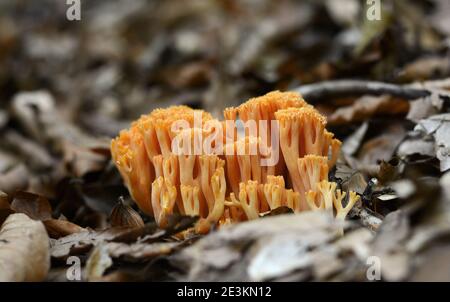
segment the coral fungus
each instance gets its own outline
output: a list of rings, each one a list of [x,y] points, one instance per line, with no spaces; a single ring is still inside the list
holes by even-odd
[[[337,220],[342,221],[359,198],[354,192],[346,193],[336,189],[336,184],[328,181],[328,173],[337,161],[341,142],[326,130],[326,118],[304,100],[298,93],[273,91],[263,96],[251,99],[238,107],[224,109],[225,121],[214,120],[209,113],[184,106],[174,106],[164,109],[157,109],[133,122],[129,130],[124,130],[111,143],[112,157],[132,197],[143,212],[154,217],[160,227],[167,227],[169,216],[175,213],[200,217],[194,229],[198,233],[207,233],[213,228],[236,222],[259,218],[262,213],[283,206],[293,209],[295,213],[308,210],[326,210],[332,213],[334,205]],[[244,123],[244,132],[238,130],[238,121]]]

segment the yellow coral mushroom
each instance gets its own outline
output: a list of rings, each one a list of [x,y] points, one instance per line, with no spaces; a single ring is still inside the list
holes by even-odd
[[[232,154],[226,154],[226,160],[228,180],[229,180],[232,191],[237,195],[239,191],[239,183],[248,181],[249,180],[253,180],[261,183],[265,183],[268,177],[272,175],[278,175],[281,171],[278,172],[275,165],[270,166],[262,166],[261,163],[264,158],[263,154],[261,152],[261,141],[259,138],[251,137],[244,137],[234,142],[231,148],[233,150]]]
[[[326,119],[318,111],[311,107],[303,107],[301,108],[290,108],[277,111],[274,115],[280,124],[280,145],[288,167],[294,169],[288,160],[293,160],[294,164],[297,159],[309,154],[329,157],[330,150],[332,154],[331,158],[336,158],[339,151],[340,143],[338,140],[333,138],[333,134],[329,132],[325,129],[326,123]],[[329,164],[334,164],[332,160]]]
[[[177,212],[185,215],[200,216],[195,228],[196,233],[206,233],[216,226],[258,218],[260,214],[270,209],[286,206],[297,212],[323,209],[331,211],[334,204],[337,220],[343,220],[358,198],[353,192],[349,192],[347,206],[342,205],[347,194],[336,189],[336,184],[328,182],[328,171],[337,161],[341,142],[325,129],[326,119],[297,93],[274,91],[260,97],[254,98],[235,108],[224,109],[225,122],[215,121],[209,113],[184,106],[174,106],[164,109],[157,109],[133,122],[130,129],[122,131],[111,143],[112,157],[132,197],[142,211],[154,217],[160,227],[166,227],[169,216]],[[214,153],[205,153],[204,138],[214,132],[218,127],[227,132],[217,136],[217,141],[207,141]],[[239,138],[236,123],[239,119],[243,122],[256,127],[256,132],[244,125],[244,136]],[[274,154],[276,160],[268,164]],[[229,121],[232,125],[230,133],[228,127]]]
[[[168,180],[162,177],[158,177],[152,184],[151,200],[155,219],[158,225],[162,228],[166,227],[168,224],[168,217],[172,214],[176,199],[177,195],[177,191],[175,186]]]
[[[309,107],[311,106],[305,102],[299,93],[293,92],[288,92],[272,91],[262,96],[250,99],[246,102],[236,108],[231,107],[225,109],[224,114],[225,119],[230,120],[236,120],[238,114],[240,119],[245,122],[250,121],[255,121],[258,128],[257,136],[265,135],[270,143],[271,134],[270,121],[275,120],[275,114],[278,110],[282,109],[296,107],[294,108]],[[268,121],[267,127],[263,129],[259,129],[259,121]],[[266,131],[264,134],[263,130]]]
[[[199,191],[199,187],[197,186],[185,185],[181,185],[180,188],[183,205],[185,214],[189,216],[200,216],[200,210]]]
[[[119,136],[119,137],[111,141],[111,151],[112,157],[132,197],[138,204],[142,211],[152,216],[153,212],[150,200],[150,184],[153,182],[154,174],[152,165],[146,154],[142,135],[133,129],[127,131],[122,131]]]
[[[262,186],[265,198],[270,207],[271,210],[275,209],[279,207],[284,206],[288,207],[294,210],[294,212],[301,212],[300,203],[300,194],[297,192],[295,192],[291,189],[286,189],[284,180],[282,176],[269,176],[267,179],[267,183]]]
[[[333,212],[333,205],[336,213],[335,217],[339,224],[339,233],[343,235],[343,222],[348,214],[355,204],[360,198],[355,192],[351,191],[349,193],[347,202],[345,206],[343,206],[343,202],[348,193],[344,192],[343,193],[340,189],[336,189],[337,184],[333,182],[329,182],[326,180],[324,180],[317,184],[317,191],[308,191],[305,196],[308,204],[311,210],[327,210],[332,216]]]
[[[258,181],[248,181],[240,183],[240,186],[238,198],[231,192],[230,197],[231,201],[226,203],[228,206],[241,208],[245,214],[248,220],[251,220],[259,218],[260,210],[258,194]]]
[[[224,171],[223,167],[219,167],[214,173],[210,180],[213,196],[213,205],[209,209],[209,213],[207,217],[199,221],[196,226],[196,231],[199,233],[206,233],[210,230],[212,226],[217,225],[224,214],[225,204],[226,184]]]
[[[336,217],[337,221],[341,224],[339,232],[342,236],[343,232],[343,228],[342,224],[345,219],[347,215],[353,207],[360,199],[360,198],[355,192],[351,191],[350,190],[347,202],[345,208],[342,204],[342,200],[343,201],[346,194],[345,192],[343,193],[342,194],[340,190],[337,190],[335,198],[334,197],[333,201],[336,211]]]

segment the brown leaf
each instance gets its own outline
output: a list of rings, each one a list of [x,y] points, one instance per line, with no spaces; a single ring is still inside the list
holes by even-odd
[[[341,180],[342,188],[347,191],[350,190],[358,193],[363,194],[367,186],[367,183],[363,175],[355,169],[353,169],[343,164],[338,162],[336,166],[336,170],[335,177]]]
[[[94,152],[93,150],[83,147],[78,146],[66,140],[63,144],[64,161],[70,172],[76,177],[81,177],[89,172],[94,172],[99,171],[103,169],[107,163],[108,157],[100,153]]]
[[[144,236],[141,241],[142,242],[150,243],[165,238],[175,235],[190,228],[194,226],[198,219],[198,217],[186,216],[179,215],[175,214],[168,217],[168,225],[165,229],[156,231],[153,234]]]
[[[79,226],[75,224],[65,220],[55,219],[44,220],[43,222],[50,237],[53,238],[57,238],[55,239],[76,233],[78,233],[86,231],[86,229]]]
[[[1,191],[0,192],[0,209],[9,209],[10,207],[10,205],[8,201],[8,195],[5,193]]]
[[[441,56],[428,56],[422,57],[406,65],[399,73],[399,77],[402,81],[406,82],[421,81],[429,79],[437,76],[438,75],[448,75],[450,72],[450,68],[449,59],[447,55]]]
[[[358,153],[358,158],[362,163],[367,164],[377,164],[378,161],[382,160],[389,161],[392,157],[397,147],[404,138],[406,134],[402,126],[398,125],[394,125],[386,129],[385,133],[384,133],[365,142]]]
[[[8,195],[5,193],[1,191],[0,192],[0,225],[3,224],[3,223],[10,214],[11,214],[15,212],[10,209],[10,205],[8,201]]]
[[[268,217],[280,215],[286,214],[290,214],[294,213],[292,209],[288,207],[285,206],[281,206],[281,207],[276,208],[264,214],[262,217]]]
[[[387,95],[381,96],[364,96],[358,99],[350,106],[338,108],[332,115],[328,117],[328,122],[332,125],[343,124],[351,122],[363,121],[375,115],[380,114],[394,115],[408,112],[409,104],[407,100],[392,97]]]
[[[398,168],[398,164],[399,164],[397,160],[386,161],[382,160],[380,164],[378,173],[377,177],[381,184],[385,184],[394,180],[397,178],[399,173]]]
[[[18,213],[23,213],[27,215],[31,218],[37,220],[48,220],[52,218],[52,212],[51,205],[45,197],[33,193],[18,191],[20,192],[15,193],[11,205],[11,209]]]
[[[52,241],[51,248],[51,256],[57,258],[64,258],[70,255],[83,253],[89,251],[91,247],[103,242],[108,242],[112,241],[119,242],[135,242],[140,237],[142,237],[148,234],[157,233],[158,231],[156,224],[148,224],[143,227],[137,228],[119,227],[115,227],[100,231],[96,231],[88,230],[72,234]]]

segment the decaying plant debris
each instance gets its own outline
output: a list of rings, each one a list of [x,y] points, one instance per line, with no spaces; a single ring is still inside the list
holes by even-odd
[[[46,0],[42,1],[0,1],[0,225],[0,279],[66,281],[69,257],[78,257],[82,267],[81,279],[92,281],[267,281],[367,281],[368,259],[380,259],[382,281],[449,281],[450,183],[450,29],[448,0],[384,1],[381,21],[367,21],[364,2],[354,0],[312,1],[196,1],[140,1],[113,0],[83,1],[82,21],[67,22],[64,1]],[[208,112],[209,119],[222,119],[223,108],[238,107],[247,100],[276,90],[298,92],[327,119],[327,130],[342,142],[340,155],[328,171],[327,180],[343,192],[353,191],[359,198],[342,224],[321,211],[298,211],[283,200],[271,200],[272,210],[262,211],[259,219],[218,227],[222,206],[201,213],[189,202],[185,212],[176,210],[179,204],[170,202],[173,212],[161,206],[161,195],[155,195],[155,207],[136,207],[139,197],[129,193],[111,157],[110,141],[142,115],[147,115],[154,109],[185,105]],[[229,178],[226,163],[217,160],[212,164],[216,169],[209,177],[216,185],[201,190],[214,199],[222,199],[222,174]],[[240,176],[228,182],[223,207],[239,204]],[[155,191],[170,193],[170,183],[158,180],[154,186]],[[182,192],[187,199],[194,200],[196,188],[186,183]],[[153,180],[143,190],[150,194]],[[245,207],[249,216],[254,214],[250,207]],[[245,107],[240,114],[245,120]],[[165,161],[161,155],[155,162]]]

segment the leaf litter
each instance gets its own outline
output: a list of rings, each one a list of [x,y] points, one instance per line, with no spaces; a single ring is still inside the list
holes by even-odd
[[[449,253],[450,215],[450,130],[449,117],[450,87],[448,11],[447,1],[437,0],[408,4],[404,1],[383,1],[386,18],[375,27],[359,17],[366,7],[355,0],[307,2],[285,1],[279,6],[268,0],[260,3],[229,1],[207,2],[191,1],[182,6],[176,1],[137,2],[133,5],[121,0],[88,2],[83,24],[65,26],[65,15],[54,0],[44,7],[30,1],[20,10],[15,2],[2,3],[2,11],[15,14],[0,14],[0,128],[4,139],[0,147],[0,223],[5,227],[9,218],[22,217],[23,228],[47,232],[51,265],[40,278],[65,281],[65,258],[74,255],[82,260],[85,281],[167,280],[220,281],[366,281],[367,257],[376,255],[383,262],[382,281],[450,281],[446,262]],[[330,177],[342,189],[356,191],[362,198],[350,212],[343,237],[338,236],[335,223],[319,212],[293,214],[282,208],[270,212],[262,219],[222,228],[202,237],[188,233],[197,217],[171,217],[168,230],[159,229],[154,221],[136,208],[111,161],[108,141],[137,117],[157,107],[185,104],[217,113],[250,97],[275,89],[299,91],[328,117],[330,129],[344,142],[341,155]],[[9,256],[23,272],[36,261]],[[127,210],[111,215],[119,203],[124,203]],[[15,280],[28,280],[22,272],[17,272]],[[39,28],[29,24],[48,24]]]

